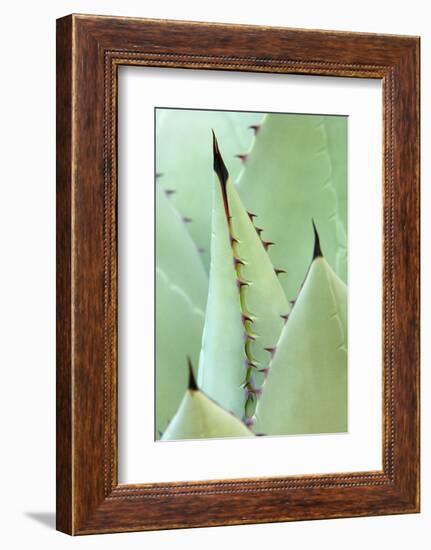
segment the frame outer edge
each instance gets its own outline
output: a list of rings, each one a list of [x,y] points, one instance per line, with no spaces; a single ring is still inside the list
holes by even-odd
[[[122,45],[122,31],[128,32],[127,20],[117,29],[118,18],[107,18],[99,22],[92,16],[71,16],[57,20],[57,301],[57,530],[72,534],[230,524],[222,513],[215,521],[207,517],[195,522],[186,521],[184,506],[191,498],[222,506],[227,497],[205,499],[192,493],[169,499],[159,510],[150,504],[138,503],[137,497],[123,495],[120,499],[112,499],[115,480],[105,476],[105,484],[99,458],[106,458],[100,440],[102,427],[109,448],[115,441],[116,426],[111,425],[109,410],[107,419],[95,426],[94,415],[100,408],[100,371],[97,367],[101,348],[94,326],[79,326],[80,321],[88,322],[87,313],[102,317],[95,295],[89,297],[88,275],[94,285],[93,293],[100,282],[100,225],[100,189],[95,192],[92,184],[100,173],[100,165],[90,164],[100,146],[100,125],[101,63],[104,51],[110,50],[113,43]],[[408,383],[404,390],[397,390],[398,418],[407,425],[405,442],[410,444],[405,461],[407,475],[395,464],[401,475],[400,483],[381,492],[370,487],[363,493],[377,499],[372,509],[360,511],[360,507],[331,514],[327,502],[307,518],[369,515],[418,511],[418,418],[411,415],[418,414],[418,344],[416,340],[403,348],[401,355],[410,349],[413,374],[409,374],[406,366],[400,369]],[[413,260],[418,263],[418,219],[412,215],[418,212],[418,142],[411,144],[414,153],[401,158],[399,148],[395,148],[397,167],[415,169],[405,218],[413,232],[405,241],[412,245]],[[398,70],[408,59],[418,61],[418,39],[387,36],[389,52],[386,67],[398,65]],[[403,299],[406,295],[406,281],[415,286],[411,298],[417,299],[418,273],[415,266],[409,270],[404,257],[396,259],[406,280],[397,289]],[[234,523],[254,523],[306,519],[299,512],[283,519],[281,513],[260,518],[251,516],[238,518]],[[136,52],[148,42],[159,47],[159,36],[141,38],[135,23],[130,39]],[[410,136],[418,136],[418,103],[414,109],[409,102],[405,111],[412,119],[409,126]],[[410,70],[408,83],[403,88],[418,97],[418,64]],[[417,338],[419,306],[416,302],[406,308],[412,325],[411,335]],[[87,227],[91,233],[88,247],[83,246],[89,210],[96,221]],[[89,69],[95,69],[91,76],[94,85],[92,89],[80,80]],[[168,31],[165,21],[151,21],[156,33]],[[115,391],[111,388],[104,396],[114,408]],[[258,32],[259,27],[251,28],[236,26],[235,32]],[[328,69],[318,68],[319,74],[336,74],[329,61]],[[352,76],[368,77],[369,71],[354,70]],[[186,30],[189,24],[184,22],[171,22],[173,26]],[[373,44],[368,43],[360,55],[365,59]],[[222,35],[233,27],[221,25],[216,30]],[[90,106],[95,107],[92,118],[83,120]],[[311,494],[299,489],[297,498],[307,498]],[[352,34],[352,41],[369,39],[363,35]],[[343,495],[360,495],[353,489],[343,490]],[[90,396],[87,387],[97,390],[97,396]],[[403,240],[399,235],[396,244],[398,253]],[[201,30],[208,25],[194,23],[196,30]],[[396,131],[402,132],[401,122],[396,120]],[[405,334],[405,320],[397,329]],[[308,43],[304,48],[312,55],[312,47]],[[381,35],[369,35],[370,43]],[[96,143],[91,142],[92,132],[96,133]],[[177,45],[168,40],[168,50]],[[232,495],[232,499],[240,501],[240,495]],[[194,68],[203,68],[199,60]],[[282,29],[297,34],[295,29]],[[403,102],[402,93],[396,101]],[[73,384],[76,374],[76,392]],[[148,517],[155,514],[154,522]]]
[[[395,352],[399,357],[395,364],[403,363],[409,366],[409,371],[400,369],[397,385],[399,394],[397,401],[396,418],[400,449],[398,456],[397,470],[403,474],[398,482],[401,490],[412,512],[420,512],[420,318],[420,113],[420,38],[413,38],[408,53],[402,57],[397,68],[396,111],[395,117],[396,143],[395,152],[398,158],[402,159],[397,174],[397,195],[398,199],[395,203],[396,252],[395,256],[396,268],[395,286],[396,314],[396,330],[404,345],[395,347]]]
[[[73,406],[72,393],[73,389],[72,340],[72,309],[73,305],[72,290],[72,170],[73,163],[72,148],[73,137],[72,120],[73,96],[72,67],[73,50],[73,16],[68,16],[57,20],[56,25],[56,153],[56,325],[56,529],[65,533],[74,534],[73,513],[74,508],[73,497]]]

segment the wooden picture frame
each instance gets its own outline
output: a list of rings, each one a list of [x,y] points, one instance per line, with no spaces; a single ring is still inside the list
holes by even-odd
[[[57,20],[57,529],[72,535],[100,533],[419,512],[419,38],[413,37],[217,24],[74,15]],[[117,249],[116,216],[117,180],[117,69],[121,65],[207,69],[381,79],[383,86],[383,194],[384,198],[383,307],[383,469],[379,471],[285,477],[135,485],[118,485],[117,467]]]

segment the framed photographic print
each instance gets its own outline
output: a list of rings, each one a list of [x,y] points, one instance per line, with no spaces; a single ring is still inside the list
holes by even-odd
[[[419,512],[419,39],[414,37],[123,18],[71,15],[57,21],[57,529],[70,534],[82,534]]]

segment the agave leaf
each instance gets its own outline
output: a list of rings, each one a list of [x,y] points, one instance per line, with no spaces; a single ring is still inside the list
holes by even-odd
[[[331,167],[331,184],[333,192],[333,206],[335,214],[333,220],[335,224],[336,240],[338,244],[335,255],[335,270],[342,280],[347,283],[348,274],[347,257],[347,145],[347,121],[346,117],[334,116],[325,116],[323,123],[326,139],[327,149]]]
[[[244,410],[244,390],[241,388],[246,370],[246,357],[244,351],[244,329],[241,317],[240,295],[238,291],[236,273],[234,267],[228,226],[226,220],[221,186],[217,182],[213,187],[212,236],[211,245],[211,262],[209,280],[209,287],[205,320],[199,364],[198,377],[198,382],[203,391],[225,408],[241,418]]]
[[[345,147],[340,147],[338,157],[332,153],[346,140],[346,118],[340,118],[336,126],[330,117],[310,115],[268,114],[264,118],[238,180],[238,191],[247,209],[258,215],[256,221],[263,229],[264,240],[276,243],[268,252],[275,266],[286,270],[289,275],[281,280],[289,300],[294,300],[309,266],[308,252],[312,247],[312,236],[308,230],[311,217],[315,219],[326,247],[326,257],[328,262],[346,282],[346,233],[342,220],[346,218],[346,198],[339,198],[339,189],[345,187],[345,170],[346,160]],[[330,129],[330,140],[328,140],[327,125]]]
[[[165,273],[173,284],[181,289],[193,303],[197,307],[204,310],[205,308],[208,285],[208,278],[199,254],[190,236],[184,223],[171,201],[167,196],[160,185],[156,185],[156,266]]]
[[[179,358],[189,356],[197,363],[198,359],[204,321],[204,314],[206,303],[207,276],[198,253],[180,217],[162,189],[157,184],[156,189],[156,423],[156,433],[163,431],[179,405],[187,385],[187,377],[183,369],[175,370]]]
[[[201,252],[205,268],[209,271],[210,257],[212,194],[211,190],[213,178],[211,167],[211,137],[208,129],[213,128],[223,140],[225,153],[232,161],[231,172],[234,179],[239,172],[242,164],[241,159],[234,156],[248,151],[254,133],[249,127],[256,124],[262,119],[262,114],[256,113],[178,109],[156,109],[156,172],[161,174],[160,183],[167,191],[172,193],[171,200],[187,223],[187,229],[196,245]]]
[[[245,418],[250,421],[253,417],[256,402],[267,374],[271,351],[276,345],[290,310],[290,306],[275,270],[263,245],[258,233],[245,209],[235,188],[229,179],[227,186],[227,196],[230,209],[232,233],[236,241],[233,248],[236,260],[236,268],[238,279],[242,284],[240,288],[241,310],[245,332],[250,339],[245,348],[249,367],[246,372],[245,386],[246,392]],[[279,276],[285,276],[281,270]]]
[[[255,430],[272,435],[345,432],[347,428],[347,299],[346,286],[334,272],[318,249],[313,260],[306,278],[280,338],[258,406]]]
[[[199,357],[200,344],[204,319],[204,311],[196,308],[187,296],[180,288],[173,285],[161,270],[156,269],[156,367],[155,371],[156,381],[156,411],[155,434],[157,439],[162,431],[163,432],[176,411],[187,387],[187,374],[183,368],[178,368],[179,359],[189,355],[196,365]]]
[[[199,371],[199,384],[208,395],[241,418],[252,419],[256,401],[265,376],[270,356],[265,349],[276,345],[290,307],[261,240],[232,183],[214,137],[214,165],[217,176],[214,188],[212,258],[205,326]]]
[[[198,388],[195,381],[191,365],[189,364],[190,371],[189,386],[174,417],[161,437],[162,440],[176,440],[210,438],[237,437],[253,437],[254,434],[236,417],[222,408],[203,393]]]
[[[347,126],[346,117],[338,116],[325,116],[323,122],[326,135],[326,139],[328,150],[328,154],[330,158],[332,171],[332,182],[337,195],[338,206],[337,211],[339,220],[343,228],[345,233],[347,233],[347,187],[346,183],[347,179]]]

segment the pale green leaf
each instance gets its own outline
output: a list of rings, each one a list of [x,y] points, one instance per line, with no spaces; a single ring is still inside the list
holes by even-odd
[[[163,441],[172,440],[185,440],[207,438],[244,437],[253,437],[253,433],[237,418],[232,414],[221,407],[194,386],[186,391],[178,410],[167,428],[161,438]]]
[[[240,417],[254,415],[249,403],[245,411],[247,398],[253,399],[262,383],[270,355],[265,349],[275,346],[290,307],[262,242],[230,179],[223,181],[217,178],[214,187],[213,229],[209,291],[204,334],[199,371],[199,383],[203,390],[226,408]]]
[[[347,430],[347,298],[346,287],[322,256],[313,260],[305,281],[280,338],[258,406],[255,430],[264,434],[275,435],[343,432]]]
[[[345,282],[347,277],[346,229],[344,225],[346,217],[346,155],[347,123],[345,117],[334,117],[315,115],[267,114],[263,120],[238,180],[238,191],[247,209],[257,215],[256,222],[263,230],[263,239],[276,243],[268,251],[276,267],[286,270],[288,276],[280,279],[289,300],[294,300],[308,268],[309,262],[309,251],[312,247],[312,236],[309,230],[311,218],[317,222],[323,242],[327,243],[326,250],[327,261]]]
[[[204,264],[208,272],[210,261],[211,221],[212,201],[212,158],[211,129],[213,129],[222,141],[226,158],[229,162],[231,175],[234,180],[241,169],[241,160],[236,155],[248,152],[253,135],[253,130],[249,127],[260,122],[263,115],[258,113],[187,109],[169,109],[157,108],[156,113],[156,172],[162,174],[159,180],[165,189],[176,191],[170,198],[182,216],[188,220],[187,228],[196,245],[201,251]]]

